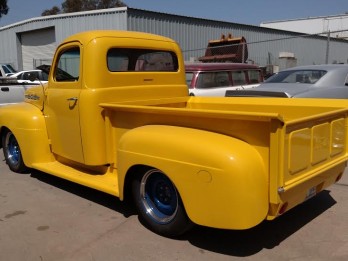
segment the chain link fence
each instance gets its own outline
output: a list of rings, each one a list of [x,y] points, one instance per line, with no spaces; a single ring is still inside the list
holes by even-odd
[[[188,50],[183,50],[184,58],[186,62],[234,62],[254,64],[264,68],[265,75],[273,73],[286,68],[303,65],[348,63],[348,38],[338,38],[337,35],[348,34],[348,28],[347,30],[333,31],[320,34],[298,34],[291,36],[274,38],[270,35],[265,35],[265,39],[249,40],[242,36],[238,37],[233,37],[230,35],[224,35],[219,39],[213,39],[205,46],[203,46]],[[33,69],[43,64],[50,65],[53,59],[44,58],[46,59],[33,59]]]
[[[309,35],[307,34],[288,37],[269,39],[261,39],[257,41],[248,42],[244,37],[233,37],[222,35],[221,39],[216,40],[211,40],[206,47],[189,50],[183,50],[184,57],[186,62],[235,62],[256,64],[266,69],[267,73],[272,73],[287,68],[302,65],[348,63],[348,39],[333,37],[331,36],[336,35],[341,32],[348,32],[348,30],[342,30],[340,31],[328,32],[324,34],[315,34]]]

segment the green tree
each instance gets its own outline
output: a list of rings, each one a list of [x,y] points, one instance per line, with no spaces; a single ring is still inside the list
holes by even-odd
[[[50,9],[47,9],[43,11],[41,15],[43,16],[54,15],[59,14],[61,11],[59,7],[55,6]]]
[[[65,13],[69,13],[73,12],[84,11],[82,8],[83,4],[84,1],[80,0],[66,0],[66,1],[62,3],[62,12]],[[88,2],[90,1],[85,1]]]
[[[123,1],[119,0],[101,0],[97,1],[94,2],[97,2],[97,9],[104,9],[118,7],[122,7],[127,6]]]
[[[9,11],[9,7],[7,5],[7,0],[0,0],[0,17],[1,19],[2,15],[7,15],[8,11]]]
[[[62,4],[62,12],[64,13],[68,13],[82,11],[94,10],[112,8],[117,7],[128,6],[120,0],[65,0]]]

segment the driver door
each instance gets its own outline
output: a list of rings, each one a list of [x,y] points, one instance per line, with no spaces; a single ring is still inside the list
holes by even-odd
[[[79,43],[70,43],[60,49],[51,69],[49,83],[46,94],[46,98],[44,110],[47,127],[53,153],[70,160],[82,163],[84,162],[81,140],[80,125],[79,102],[81,87],[81,79],[80,75],[81,69],[81,57],[80,52],[81,48]]]

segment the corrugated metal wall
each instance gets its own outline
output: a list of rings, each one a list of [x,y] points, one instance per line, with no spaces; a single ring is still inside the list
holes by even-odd
[[[55,33],[56,45],[69,35],[86,30],[101,29],[116,29],[148,32],[167,36],[176,40],[180,45],[183,51],[185,60],[196,59],[204,54],[208,41],[212,39],[219,39],[222,34],[231,34],[236,37],[243,36],[247,39],[250,62],[254,62],[260,65],[275,64],[279,63],[279,52],[288,52],[294,54],[298,65],[307,64],[321,64],[326,62],[327,39],[323,37],[308,36],[304,38],[298,33],[246,25],[167,14],[130,8],[114,8],[101,10],[35,18],[5,27],[0,28],[0,63],[10,63],[19,69],[23,69],[22,44],[21,34],[52,27]],[[348,41],[340,40],[331,38],[328,63],[339,62],[348,63],[347,47]]]
[[[323,37],[312,36],[300,37],[302,34],[241,24],[186,17],[134,9],[128,9],[128,30],[142,31],[159,34],[175,39],[180,45],[182,49],[186,60],[203,56],[209,40],[216,39],[220,39],[222,33],[226,35],[230,33],[236,37],[243,36],[247,39],[249,54],[249,59],[260,65],[275,64],[279,63],[279,53],[284,52],[289,52],[294,54],[297,61],[297,65],[312,64],[324,64],[326,60],[327,39]],[[348,63],[348,53],[346,52],[348,45],[348,41],[344,41],[336,39],[330,39],[329,63],[338,62]]]
[[[346,14],[315,17],[304,18],[287,20],[276,21],[266,22],[262,23],[260,26],[268,28],[286,30],[303,33],[311,34],[315,33],[332,32],[332,37],[339,38],[346,38],[348,41],[348,14]]]
[[[11,63],[16,69],[23,70],[23,61],[27,59],[22,55],[22,35],[26,34],[26,36],[32,32],[36,34],[38,30],[45,30],[48,28],[53,28],[56,40],[55,47],[68,36],[75,33],[88,30],[108,29],[127,30],[127,8],[115,8],[113,9],[84,12],[82,12],[60,15],[40,17],[31,19],[4,27],[0,28],[0,37],[1,41],[0,48],[0,63]],[[53,58],[53,48],[51,55],[44,51],[41,57],[37,57],[37,59],[46,59],[48,54]],[[27,47],[25,52],[30,52]]]

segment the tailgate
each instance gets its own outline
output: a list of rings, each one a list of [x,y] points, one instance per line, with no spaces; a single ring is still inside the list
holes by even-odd
[[[311,170],[317,168],[318,166],[329,165],[345,156],[346,148],[346,130],[345,132],[346,121],[345,117],[334,118],[312,124],[305,124],[308,126],[291,126],[287,127],[285,149],[286,153],[285,156],[284,185],[285,187],[289,186],[301,177],[302,177]]]
[[[275,204],[278,212],[282,204],[286,204],[286,210],[287,210],[313,196],[335,182],[343,173],[347,159],[347,113],[346,109],[340,109],[331,112],[323,113],[312,118],[291,121],[285,123],[284,127],[273,141],[279,144],[273,144],[276,148],[271,155],[271,163],[270,167],[271,175],[270,181],[271,185],[270,195],[271,203],[275,203],[279,199],[281,204]],[[271,177],[277,177],[275,180]]]

